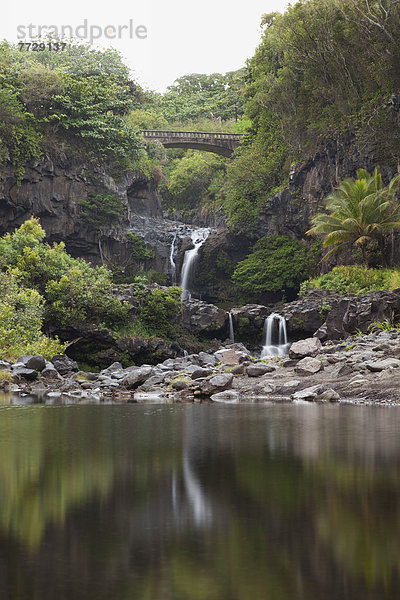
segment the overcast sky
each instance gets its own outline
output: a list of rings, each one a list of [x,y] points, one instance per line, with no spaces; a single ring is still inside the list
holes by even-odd
[[[188,73],[202,73],[225,72],[240,68],[253,53],[260,40],[260,16],[273,11],[283,12],[288,3],[284,0],[248,0],[237,5],[231,0],[148,0],[144,2],[134,2],[115,0],[102,4],[97,0],[68,0],[62,3],[49,0],[34,1],[18,0],[13,2],[7,1],[2,8],[2,16],[0,24],[0,38],[16,43],[20,40],[17,27],[22,25],[18,31],[28,33],[27,26],[49,25],[78,27],[87,19],[88,34],[92,25],[103,29],[107,26],[112,26],[108,31],[110,37],[118,34],[118,26],[131,25],[134,34],[132,38],[127,28],[121,30],[121,39],[107,39],[104,35],[94,44],[102,47],[113,46],[121,52],[137,79],[146,88],[162,91],[178,77]],[[140,40],[134,33],[135,28],[141,25],[147,27],[147,36],[144,40],[144,29],[139,29]]]

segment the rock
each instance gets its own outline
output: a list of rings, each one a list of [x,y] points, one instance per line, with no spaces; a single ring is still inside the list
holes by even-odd
[[[132,367],[128,373],[122,381],[122,384],[128,389],[134,389],[143,383],[153,375],[153,368],[150,366],[143,366],[141,367]]]
[[[371,362],[371,361],[366,362],[365,365],[370,371],[375,372],[379,372],[389,368],[400,368],[400,360],[395,358],[388,358],[383,360]]]
[[[181,391],[187,389],[189,386],[189,382],[186,381],[182,379],[176,379],[172,384],[172,388],[177,391]]]
[[[227,313],[223,310],[214,305],[198,300],[192,299],[185,301],[183,306],[181,323],[183,327],[191,331],[191,332],[212,334],[216,336],[220,335],[223,336],[227,327]]]
[[[200,352],[198,356],[199,364],[202,367],[212,367],[216,365],[218,361],[218,360],[213,354],[209,354],[205,352]]]
[[[235,365],[240,363],[250,358],[251,357],[242,351],[238,351],[231,348],[227,349],[218,350],[214,355],[220,363],[221,362],[227,365]]]
[[[163,383],[165,378],[165,374],[157,374],[152,376],[148,379],[141,385],[141,389],[144,390],[150,389],[151,387],[162,384]]]
[[[332,307],[327,316],[324,331],[317,331],[316,335],[322,339],[339,339],[344,338],[358,330],[366,333],[372,323],[379,322],[390,321],[400,315],[400,289],[392,290],[376,291],[357,296],[351,295],[341,296],[339,300]],[[370,340],[378,340],[376,335],[369,337]]]
[[[317,338],[309,338],[292,343],[289,351],[289,359],[301,359],[307,357],[314,357],[322,350],[322,346],[321,341]]]
[[[12,363],[6,360],[0,360],[0,370],[9,370],[11,368],[12,364]]]
[[[53,365],[60,374],[64,376],[73,372],[77,372],[79,369],[78,365],[75,360],[70,359],[67,355],[63,354],[64,355],[57,355],[52,358]]]
[[[298,362],[295,368],[295,372],[299,375],[306,376],[315,374],[324,369],[321,361],[315,358],[310,357],[306,357]]]
[[[231,403],[238,403],[240,400],[240,393],[235,390],[227,390],[225,391],[219,392],[212,395],[211,395],[210,399],[214,402]]]
[[[204,394],[210,396],[218,392],[226,390],[232,387],[234,376],[230,373],[224,373],[208,379],[199,382],[200,391]]]
[[[28,369],[32,369],[38,371],[42,371],[46,366],[46,361],[42,355],[25,355],[18,358],[17,362],[22,364]]]
[[[53,367],[47,367],[47,366],[41,371],[41,375],[44,379],[53,380],[60,380],[63,378],[62,377],[57,370]]]
[[[22,363],[15,363],[12,368],[12,377],[14,381],[18,381],[21,379],[25,379],[31,381],[36,380],[38,376],[38,372],[35,370],[26,368]]]
[[[209,369],[199,367],[195,367],[197,368],[191,373],[191,377],[193,380],[205,377],[207,377],[213,374],[213,369],[209,368]]]
[[[245,366],[244,364],[240,364],[238,365],[237,365],[231,369],[231,373],[234,375],[243,375],[245,371]]]
[[[316,385],[316,386],[309,387],[295,393],[290,396],[294,400],[301,400],[312,401],[317,398],[318,394],[318,392],[321,386],[320,385]]]
[[[331,402],[335,402],[339,400],[340,399],[340,395],[334,390],[331,388],[329,388],[324,391],[318,396],[318,400]]]
[[[280,314],[285,317],[288,331],[298,334],[313,333],[321,327],[322,327],[328,313],[336,304],[341,295],[325,290],[311,290],[296,300],[292,302],[284,304],[279,310]]]
[[[275,367],[265,364],[252,364],[254,365],[249,365],[246,370],[247,375],[250,377],[259,377],[267,373],[270,373],[275,371]]]

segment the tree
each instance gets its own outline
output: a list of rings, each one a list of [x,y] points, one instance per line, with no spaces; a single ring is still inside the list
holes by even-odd
[[[326,207],[330,214],[320,213],[313,218],[313,226],[307,233],[308,235],[321,234],[325,235],[323,247],[334,247],[324,256],[324,260],[352,245],[360,248],[364,264],[367,265],[367,246],[373,241],[377,241],[381,254],[383,264],[387,263],[385,254],[387,235],[400,227],[400,205],[395,196],[400,186],[400,174],[393,178],[386,188],[383,184],[380,169],[376,167],[372,176],[366,171],[362,169],[357,171],[357,179],[345,179],[335,191],[326,198]]]

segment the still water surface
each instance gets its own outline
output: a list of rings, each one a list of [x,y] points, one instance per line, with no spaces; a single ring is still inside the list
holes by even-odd
[[[0,600],[378,600],[400,599],[400,409],[341,406],[286,405],[42,406],[2,407],[0,412]]]

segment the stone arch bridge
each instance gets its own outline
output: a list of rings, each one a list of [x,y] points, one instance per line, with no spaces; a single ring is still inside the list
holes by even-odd
[[[212,133],[208,132],[169,131],[165,130],[144,130],[143,135],[146,140],[151,140],[158,141],[168,148],[191,148],[216,153],[228,157],[232,154],[235,149],[239,146],[243,139],[243,135],[219,132]]]

